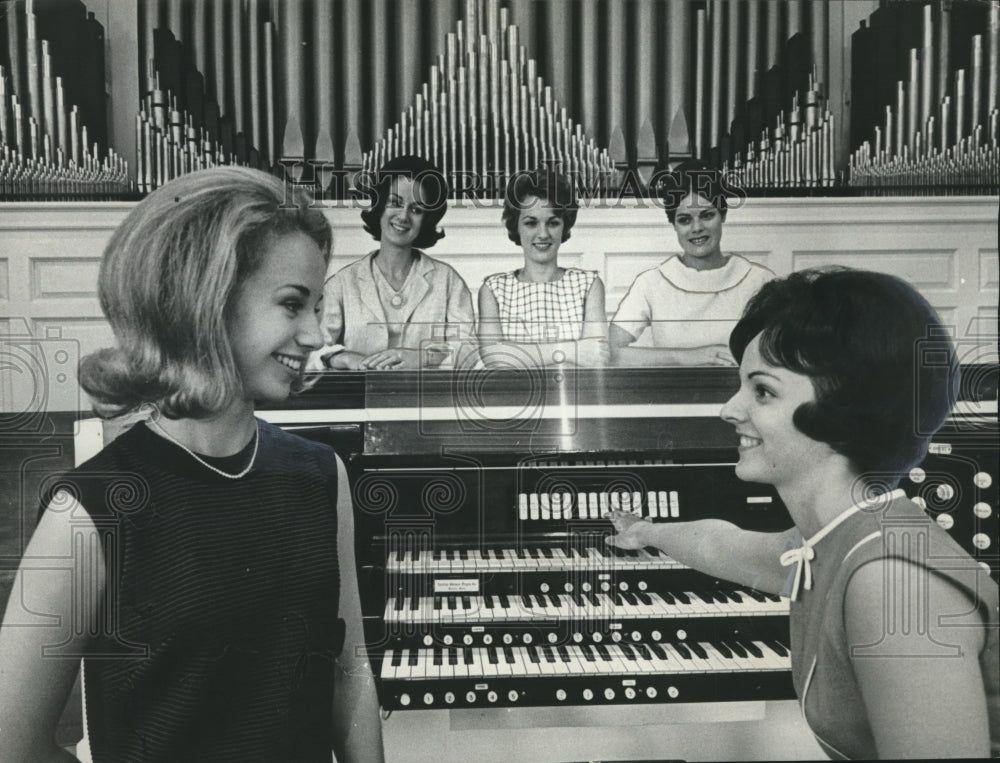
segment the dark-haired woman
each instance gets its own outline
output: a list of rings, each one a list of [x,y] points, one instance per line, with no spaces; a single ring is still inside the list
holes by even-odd
[[[568,240],[577,215],[575,196],[568,179],[552,169],[518,173],[508,186],[502,216],[510,240],[523,248],[524,266],[511,272],[494,274],[486,278],[479,292],[479,337],[483,362],[492,366],[527,363],[544,366],[572,363],[583,366],[602,366],[609,361],[603,283],[596,272],[563,267],[557,263],[560,245]]]
[[[318,353],[326,367],[351,370],[412,368],[439,363],[459,347],[462,340],[474,337],[474,316],[470,291],[462,278],[452,267],[423,253],[422,249],[430,248],[445,234],[437,228],[446,210],[447,187],[442,175],[430,162],[414,156],[403,156],[390,160],[377,172],[373,207],[361,213],[366,229],[380,245],[378,249],[342,269],[328,279],[325,288],[325,328],[332,344]]]
[[[923,458],[931,436],[942,424],[955,400],[957,368],[954,351],[931,306],[905,282],[888,275],[841,269],[833,271],[806,271],[765,285],[749,304],[730,337],[730,348],[740,363],[740,389],[722,408],[722,418],[734,425],[740,450],[736,473],[743,480],[773,484],[788,509],[795,526],[782,534],[752,533],[720,520],[656,525],[617,511],[610,516],[618,533],[609,542],[623,548],[658,547],[688,566],[765,591],[789,596],[792,678],[806,720],[828,755],[847,758],[958,757],[977,758],[1000,754],[1000,679],[997,583],[934,521],[896,486],[900,477]]]
[[[667,216],[675,231],[682,253],[670,257],[655,268],[639,274],[620,303],[610,327],[610,343],[616,364],[630,366],[701,365],[736,365],[726,345],[729,333],[747,301],[761,285],[774,276],[772,271],[737,254],[724,253],[720,246],[727,211],[727,190],[718,170],[694,160],[681,164],[667,177],[663,190],[663,200]],[[648,328],[651,332],[651,346],[634,345]]]

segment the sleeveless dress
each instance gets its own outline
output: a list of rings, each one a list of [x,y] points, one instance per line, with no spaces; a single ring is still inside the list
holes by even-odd
[[[501,330],[506,341],[518,343],[535,343],[578,340],[582,338],[586,297],[598,274],[594,271],[566,268],[562,277],[555,281],[543,283],[531,283],[518,280],[518,271],[494,274],[485,279],[499,306]]]

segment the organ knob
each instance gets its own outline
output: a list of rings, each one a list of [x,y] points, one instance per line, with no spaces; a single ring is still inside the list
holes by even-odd
[[[679,640],[686,640],[687,636],[686,630],[682,629],[678,629],[676,633],[676,638]]]
[[[613,689],[609,687],[604,690],[604,695],[605,699],[609,700],[613,700],[615,696],[615,693]]]
[[[549,643],[553,644],[557,643],[558,639],[558,635],[554,632],[550,632],[548,635],[548,639]]]
[[[657,642],[661,641],[662,635],[660,631],[655,630],[650,633],[651,641]]]
[[[582,695],[583,699],[588,701],[592,700],[594,695],[592,690],[588,688],[583,690]]]
[[[468,646],[473,644],[473,637],[469,634],[467,634],[463,636],[463,643]]]
[[[641,633],[638,631],[632,631],[631,635],[631,639],[633,642],[637,642],[641,641]]]
[[[471,704],[475,702],[476,698],[476,693],[473,691],[469,691],[465,696],[467,702]]]
[[[496,691],[490,690],[487,695],[488,702],[494,703],[498,700],[498,695]]]
[[[611,634],[611,639],[616,643],[620,642],[622,639],[621,633],[616,631]]]
[[[433,645],[433,638],[430,634],[423,636],[423,642],[424,646],[429,647]]]
[[[954,496],[954,488],[949,484],[943,483],[937,486],[936,491],[937,496],[942,502],[950,501]]]
[[[924,469],[920,467],[913,467],[909,473],[909,478],[913,483],[918,484],[922,483],[926,478],[926,473]]]
[[[513,637],[510,633],[505,633],[502,638],[504,645],[511,645],[513,642]]]
[[[601,591],[604,592],[608,592],[611,588],[611,587],[610,583],[606,581],[602,581],[600,585]]]
[[[452,644],[454,639],[451,635],[445,635],[443,638],[443,643],[446,645],[450,645]]]
[[[555,695],[557,700],[561,701],[565,701],[567,695],[564,689],[557,690]]]
[[[668,696],[672,698],[677,698],[679,695],[679,690],[673,686],[669,686],[667,690]]]
[[[975,474],[973,478],[973,481],[976,486],[983,489],[990,487],[992,484],[992,477],[989,473],[982,471]]]
[[[585,592],[590,592],[592,589],[592,585],[588,582],[583,582],[581,585],[581,589]]]
[[[582,642],[583,638],[582,634],[578,632],[574,632],[572,635],[572,638],[575,643],[579,643]]]
[[[453,704],[455,700],[455,694],[449,691],[444,695],[444,699],[447,704]]]
[[[647,697],[651,699],[655,699],[658,693],[655,687],[649,685],[645,691]]]
[[[992,512],[990,505],[984,502],[978,502],[973,507],[974,514],[979,518],[984,519],[989,517]]]
[[[519,699],[519,695],[517,691],[512,689],[508,693],[508,700],[511,702],[515,702]]]
[[[973,536],[972,542],[978,550],[986,550],[991,544],[990,537],[984,533],[978,533]]]
[[[603,639],[602,633],[596,632],[592,634],[592,640],[596,643],[600,643]]]
[[[637,694],[635,689],[631,687],[627,687],[624,691],[625,697],[629,699],[634,699]]]
[[[493,642],[493,636],[490,634],[484,634],[483,638],[482,640],[484,645],[491,645]]]
[[[433,704],[434,697],[432,693],[429,692],[424,694],[423,699],[424,705],[429,705]]]
[[[529,633],[525,633],[522,638],[524,644],[529,645],[533,642],[533,636]]]
[[[548,593],[550,589],[550,587],[548,583],[544,582],[542,582],[539,587],[540,591],[543,593]]]
[[[942,528],[946,530],[950,530],[954,525],[954,521],[953,517],[949,514],[941,514],[937,516],[936,521]]]
[[[619,589],[624,592],[624,591],[628,591],[629,588],[629,584],[625,581],[620,581],[619,584]]]
[[[642,580],[637,583],[638,590],[642,591],[646,591],[648,587],[648,584],[643,580]]]
[[[568,582],[566,583],[565,583],[563,587],[565,592],[567,593],[571,593],[574,589],[574,585],[572,583]]]
[[[411,703],[411,699],[408,693],[403,693],[400,697],[399,701],[402,706],[407,706]]]

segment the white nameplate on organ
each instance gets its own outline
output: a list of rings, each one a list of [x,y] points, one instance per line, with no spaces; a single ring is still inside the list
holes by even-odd
[[[768,504],[773,503],[773,498],[770,496],[748,496],[746,500],[747,504]]]
[[[469,579],[453,578],[434,579],[434,594],[441,594],[462,593],[479,594],[479,580],[476,578]]]

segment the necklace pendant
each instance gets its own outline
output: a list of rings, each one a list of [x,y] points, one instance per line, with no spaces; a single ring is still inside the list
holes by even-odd
[[[390,300],[390,304],[395,308],[400,308],[404,303],[404,299],[401,295],[397,293],[392,296]]]

